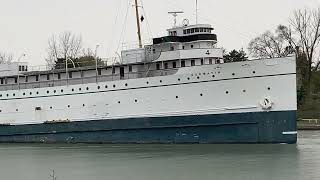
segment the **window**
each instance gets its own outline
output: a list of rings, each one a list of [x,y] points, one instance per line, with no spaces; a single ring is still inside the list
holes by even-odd
[[[182,46],[182,49],[185,49],[185,46]]]
[[[204,60],[202,58],[201,60],[201,65],[205,64],[204,63]]]
[[[216,62],[216,64],[220,64],[220,60],[216,60],[215,64]]]
[[[82,70],[80,73],[81,78],[85,77],[84,76],[84,72]]]
[[[194,33],[195,29],[191,29],[191,33]]]
[[[25,77],[25,82],[28,82],[28,76]]]
[[[186,30],[183,30],[183,34],[186,34]]]
[[[191,30],[189,29],[187,29],[187,34],[190,34]]]
[[[25,71],[28,71],[28,66],[25,66]]]
[[[17,77],[14,78],[15,83],[17,83]]]
[[[176,68],[176,62],[172,62],[172,67],[175,68]]]
[[[37,75],[35,77],[37,82],[38,80],[39,82],[39,76]]]
[[[195,66],[195,60],[191,60],[191,66]]]
[[[115,74],[115,67],[113,67],[112,70],[112,74]]]
[[[58,79],[61,79],[61,75],[62,74],[58,73]]]
[[[170,48],[171,51],[174,51],[174,47],[172,45]]]
[[[101,69],[98,69],[98,75],[101,76]]]
[[[48,73],[47,75],[47,79],[49,82],[50,78],[50,75]]]
[[[209,59],[209,64],[212,64],[212,59]]]
[[[195,46],[193,45],[189,46],[192,48]]]
[[[132,72],[132,67],[133,66],[129,65],[129,72]]]
[[[205,30],[202,28],[200,28],[200,32],[203,32]]]
[[[156,64],[156,69],[159,70],[160,70],[161,66],[161,64],[159,63]]]
[[[72,78],[72,72],[69,72],[69,78]]]
[[[185,61],[181,61],[181,67],[185,67]]]
[[[196,27],[195,32],[199,32],[199,28],[197,28]]]
[[[2,85],[4,83],[4,79],[2,79],[0,80]]]
[[[19,65],[19,71],[22,71],[22,66]]]
[[[22,66],[22,71],[25,71],[25,66]]]
[[[164,69],[168,69],[168,63],[164,63]]]

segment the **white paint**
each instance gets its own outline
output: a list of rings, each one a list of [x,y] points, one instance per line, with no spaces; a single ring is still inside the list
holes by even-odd
[[[283,135],[295,135],[299,132],[295,131],[289,131],[285,132],[282,132]]]

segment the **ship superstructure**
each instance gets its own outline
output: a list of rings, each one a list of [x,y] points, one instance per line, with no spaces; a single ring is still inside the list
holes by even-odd
[[[153,39],[152,45],[140,46],[136,49],[122,50],[120,62],[111,64],[105,63],[91,67],[73,68],[49,68],[45,70],[31,71],[26,63],[4,64],[0,65],[1,73],[0,82],[0,142],[64,142],[115,143],[296,143],[296,68],[294,56],[281,58],[253,60],[240,62],[224,63],[222,49],[217,47],[217,36],[213,33],[214,29],[209,24],[200,24],[190,25],[184,22],[184,25],[171,27],[167,36]]]

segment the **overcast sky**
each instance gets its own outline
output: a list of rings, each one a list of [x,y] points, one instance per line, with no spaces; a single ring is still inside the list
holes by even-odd
[[[133,44],[137,41],[136,34],[136,28],[134,16],[133,0],[0,0],[1,4],[0,9],[0,52],[4,52],[13,53],[16,59],[24,52],[27,56],[22,60],[34,65],[45,64],[46,51],[48,38],[53,34],[58,34],[65,31],[70,31],[77,34],[81,34],[84,42],[84,46],[94,49],[97,44],[99,44],[98,55],[101,57],[110,57],[115,56],[115,52],[117,48],[121,49],[122,43]],[[287,24],[289,18],[293,10],[308,7],[316,7],[320,6],[320,0],[218,0],[198,0],[199,6],[199,23],[209,23],[215,28],[215,32],[218,36],[219,46],[223,47],[229,50],[242,48],[246,49],[248,44],[251,39],[267,30],[275,29],[278,24]],[[180,10],[186,12],[177,19],[180,24],[184,18],[188,18],[192,24],[195,23],[195,0],[143,0],[142,5],[141,12],[146,18],[142,25],[143,31],[143,39],[145,40],[166,34],[166,29],[172,26],[172,17],[166,12]],[[124,21],[127,13],[127,22]]]

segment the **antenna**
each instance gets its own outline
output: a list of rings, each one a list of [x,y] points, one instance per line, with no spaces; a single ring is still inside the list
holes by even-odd
[[[196,0],[196,24],[198,24],[198,0]]]
[[[174,18],[174,27],[176,27],[177,19],[178,14],[181,14],[185,12],[182,11],[175,11],[171,12],[168,12],[168,14],[171,14]]]

